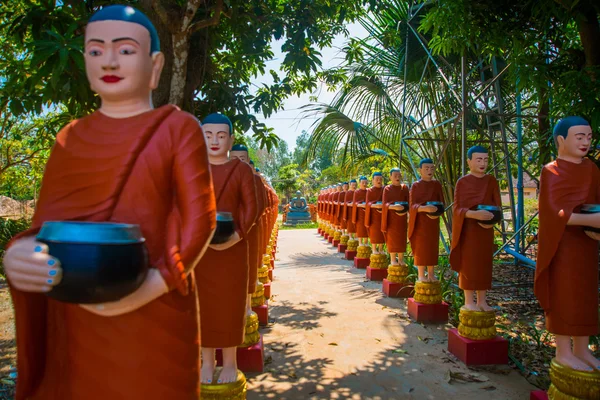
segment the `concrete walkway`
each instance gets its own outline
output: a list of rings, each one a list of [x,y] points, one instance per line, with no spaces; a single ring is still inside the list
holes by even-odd
[[[425,326],[409,321],[406,312],[406,300],[385,298],[381,292],[381,283],[366,282],[363,270],[356,270],[313,230],[281,230],[279,236],[277,258],[272,288],[273,298],[270,302],[271,324],[263,331],[267,364],[263,374],[248,374],[248,399],[458,399],[480,399],[491,400],[528,399],[530,391],[535,389],[518,373],[507,366],[474,370],[467,368],[447,351],[447,326]],[[462,372],[478,382],[462,382],[452,379]]]

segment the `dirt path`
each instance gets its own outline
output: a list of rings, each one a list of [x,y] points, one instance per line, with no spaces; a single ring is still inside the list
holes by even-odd
[[[381,292],[381,283],[365,282],[364,271],[353,269],[350,262],[345,260],[313,230],[281,230],[279,236],[278,251],[273,288],[274,297],[270,303],[271,325],[264,330],[265,357],[269,362],[263,374],[249,374],[248,399],[463,399],[528,399],[530,391],[535,389],[518,373],[507,366],[475,370],[467,368],[446,351],[448,326],[425,326],[410,321],[406,315],[406,300],[385,298]],[[449,378],[449,371],[469,374],[482,382],[461,383]]]

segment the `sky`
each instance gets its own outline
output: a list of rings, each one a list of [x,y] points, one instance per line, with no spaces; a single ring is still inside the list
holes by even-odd
[[[299,108],[310,103],[310,96],[317,96],[318,102],[329,104],[335,96],[335,92],[328,92],[324,84],[320,84],[317,90],[313,93],[306,93],[300,96],[292,96],[285,100],[284,106],[284,110],[273,114],[268,118],[264,118],[262,114],[255,115],[259,121],[264,123],[268,126],[274,128],[275,132],[281,139],[286,141],[290,150],[294,150],[296,138],[301,134],[302,130],[307,130],[310,134],[312,125],[318,117],[308,118],[302,116],[302,112]],[[342,63],[344,55],[341,49],[349,39],[339,34],[332,42],[332,46],[321,50],[321,59],[323,69],[334,67]],[[281,40],[273,43],[274,59],[268,62],[266,68],[267,74],[259,77],[255,78],[254,83],[259,86],[263,83],[272,83],[272,79],[268,71],[272,69],[278,71],[284,56],[281,50],[281,45],[285,42]],[[348,24],[349,37],[359,38],[363,38],[367,36],[367,31],[358,23]]]

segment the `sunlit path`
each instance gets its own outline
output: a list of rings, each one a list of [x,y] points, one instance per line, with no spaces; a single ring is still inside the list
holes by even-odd
[[[249,374],[248,399],[305,399],[349,398],[364,399],[525,399],[534,388],[515,371],[506,366],[484,371],[469,370],[446,351],[447,343],[446,326],[426,327],[410,321],[406,316],[405,300],[384,298],[379,283],[364,281],[364,270],[351,269],[351,263],[345,260],[313,230],[283,230],[279,232],[278,251],[273,288],[274,298],[270,301],[271,326],[264,331],[265,358],[273,361],[265,367],[265,373],[257,375]],[[479,383],[448,383],[448,370],[479,375]]]

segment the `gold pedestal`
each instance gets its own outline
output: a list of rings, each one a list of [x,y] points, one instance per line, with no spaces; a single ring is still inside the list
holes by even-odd
[[[333,237],[334,241],[339,241],[341,237],[341,232],[339,231],[335,231],[335,232]]]
[[[258,279],[261,283],[265,284],[270,282],[268,274],[269,268],[267,265],[263,265],[262,267],[258,269]]]
[[[357,253],[356,257],[359,258],[369,258],[372,252],[371,247],[367,245],[359,245],[357,249]]]
[[[371,254],[370,257],[370,265],[368,265],[372,268],[379,269],[384,269],[386,268],[388,264],[387,255],[385,254]]]
[[[425,304],[441,304],[442,300],[441,285],[439,281],[431,282],[423,282],[417,281],[415,284],[415,290],[414,301]]]
[[[359,245],[359,241],[355,239],[349,239],[347,243],[347,250],[352,251],[357,251],[358,245]]]
[[[261,306],[265,304],[264,287],[263,283],[259,281],[256,288],[255,292],[251,295],[251,306],[253,307],[257,307]]]
[[[272,257],[270,254],[264,254],[263,257],[263,265],[271,266],[270,265]]]
[[[559,363],[554,359],[552,359],[550,369],[551,386],[548,391],[548,398],[551,400],[596,400],[600,399],[600,372],[596,371],[591,372],[574,370]]]
[[[345,245],[347,245],[349,240],[349,236],[347,235],[342,235],[340,238],[340,244]]]
[[[260,335],[258,331],[259,327],[259,322],[258,315],[252,310],[247,316],[246,321],[244,342],[240,345],[238,347],[246,348],[254,345],[260,341]]]
[[[200,398],[202,400],[246,400],[246,379],[243,373],[238,370],[237,380],[234,382],[222,384],[215,383],[211,384],[202,384]],[[221,369],[220,367],[217,367],[213,376],[213,382],[217,382]]]
[[[459,315],[460,322],[458,327],[458,331],[461,336],[474,340],[486,340],[494,338],[496,335],[495,320],[495,311],[474,311],[466,310],[461,308]]]
[[[409,273],[409,269],[407,265],[388,265],[388,271],[387,280],[391,282],[396,283],[406,284],[410,282],[408,277]]]

